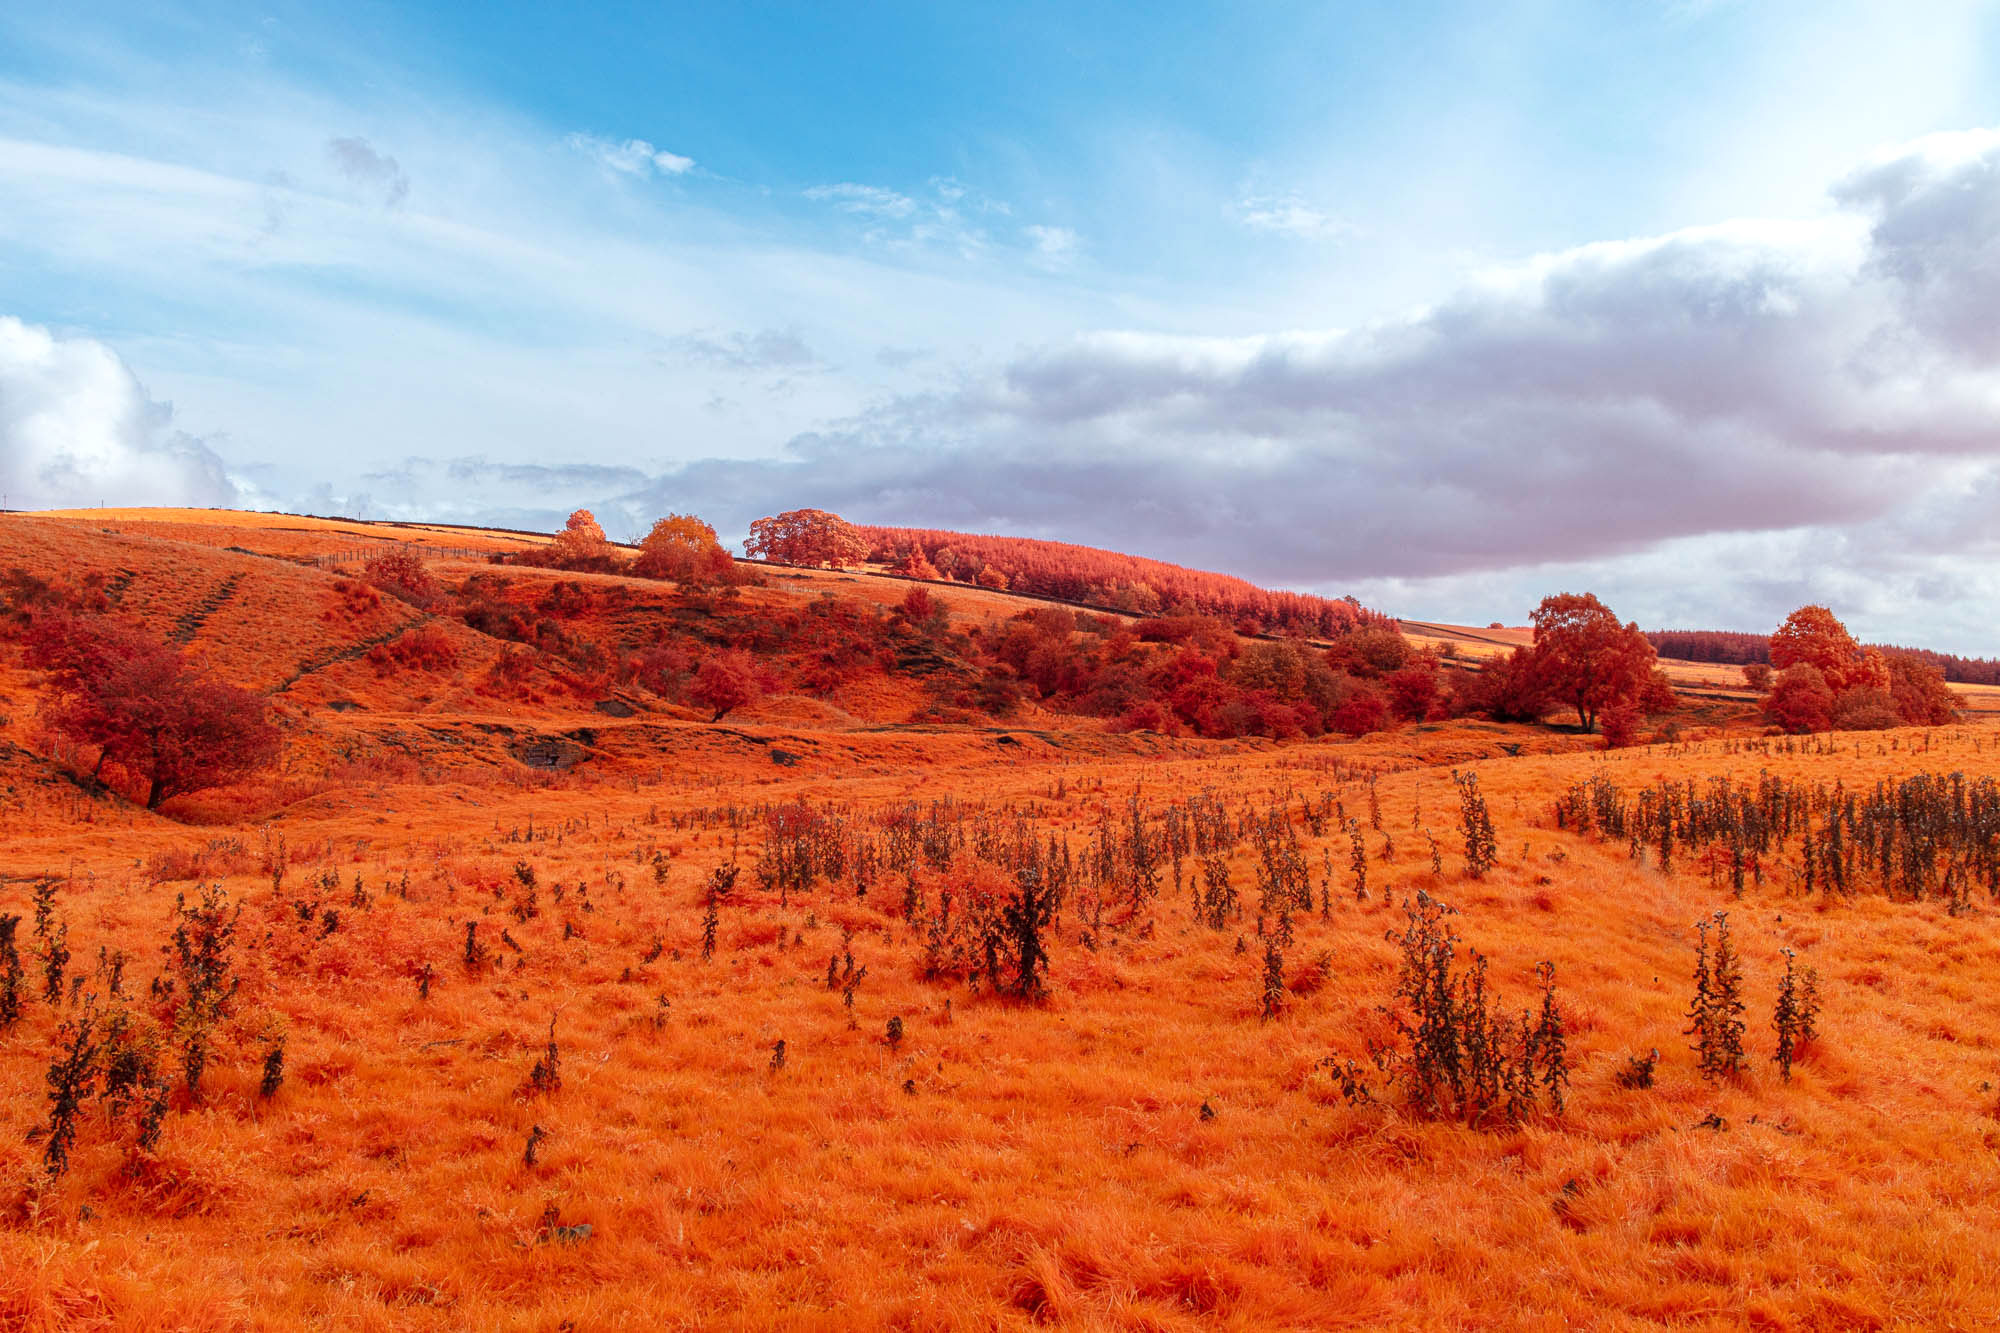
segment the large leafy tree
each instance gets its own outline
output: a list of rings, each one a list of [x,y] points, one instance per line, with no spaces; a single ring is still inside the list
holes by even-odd
[[[835,514],[816,509],[798,509],[753,521],[743,548],[748,556],[788,565],[808,567],[849,565],[861,562],[870,552],[870,544],[860,531]]]
[[[658,520],[640,544],[641,552],[634,568],[635,572],[646,577],[668,579],[685,584],[704,586],[728,582],[733,572],[733,562],[709,524],[694,515],[670,514]]]
[[[1819,671],[1827,687],[1837,694],[1853,688],[1889,689],[1890,683],[1888,666],[1879,652],[1864,650],[1826,606],[1808,605],[1793,612],[1770,638],[1770,665],[1778,673],[1796,665],[1810,666]]]
[[[267,719],[263,697],[211,677],[176,650],[135,627],[106,617],[61,615],[39,618],[28,639],[28,662],[50,671],[56,698],[50,717],[55,729],[73,740],[98,748],[97,771],[113,763],[145,783],[147,809],[155,809],[168,798],[236,781],[269,763],[277,753],[280,735]]]
[[[1594,730],[1600,714],[1614,708],[1636,706],[1646,693],[1654,666],[1655,650],[1635,624],[1623,624],[1595,595],[1564,593],[1547,596],[1533,613],[1534,643],[1529,655],[1533,670],[1551,700],[1574,708],[1584,731]]]

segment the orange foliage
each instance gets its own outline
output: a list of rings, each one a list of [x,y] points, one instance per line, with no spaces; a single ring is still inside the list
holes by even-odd
[[[1075,1327],[1974,1326],[1995,1300],[2000,1214],[1993,1192],[1991,867],[1974,846],[1932,858],[1774,836],[1641,845],[1598,822],[1671,801],[1688,820],[1730,807],[1737,835],[1805,810],[1820,829],[1855,804],[1893,812],[1919,774],[1961,838],[1988,816],[2000,750],[1990,726],[1767,740],[1739,735],[1603,752],[1533,726],[1432,721],[1356,741],[1299,737],[1313,715],[1431,712],[1459,674],[1379,638],[1335,646],[1238,639],[1229,623],[1187,614],[1132,625],[985,593],[803,575],[731,597],[612,578],[445,566],[438,618],[417,625],[394,600],[341,627],[318,620],[333,576],[287,565],[0,516],[0,548],[46,577],[65,560],[156,640],[183,631],[218,663],[268,681],[310,784],[255,812],[217,798],[201,834],[52,774],[28,720],[41,679],[10,667],[0,763],[0,936],[13,935],[27,988],[0,1040],[0,1328]],[[1393,1092],[1369,1057],[1399,1039],[1397,930],[1421,895],[1454,907],[1461,989],[1511,1025],[1550,963],[1569,1091],[1460,1126]],[[549,682],[629,669],[678,701],[702,662],[734,652],[784,692],[826,678],[837,697],[1015,697],[1159,724],[1125,736],[1040,711],[1019,728],[785,722],[768,695],[717,728],[671,707],[624,719]],[[65,1175],[46,1173],[51,1069],[86,1012],[149,1045],[174,1084],[156,1143],[142,1142],[98,1063]],[[1710,1082],[1687,1044],[1696,925],[1727,909],[1741,960],[1748,1068]],[[199,1098],[179,1089],[180,1051],[194,1022],[176,932],[208,883],[239,908]],[[466,692],[435,710],[370,665],[370,640],[451,643]],[[1061,891],[1046,929],[1045,993],[1009,994],[1029,885]],[[1781,983],[1791,958],[1820,985],[1818,1031],[1775,1064]],[[1468,875],[1453,769],[1478,776],[1499,862]],[[1260,740],[1193,739],[1200,726],[1251,726]],[[1828,859],[1866,871],[1830,887]]]

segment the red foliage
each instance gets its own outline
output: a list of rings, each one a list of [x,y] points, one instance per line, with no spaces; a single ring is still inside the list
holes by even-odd
[[[1764,701],[1763,710],[1770,721],[1787,732],[1796,734],[1828,730],[1831,726],[1834,695],[1821,671],[1814,666],[1798,662],[1780,672],[1771,692]]]
[[[400,668],[432,672],[442,672],[454,669],[458,663],[458,652],[450,636],[433,625],[423,625],[386,644],[377,645],[366,654],[366,660],[383,676]]]
[[[869,544],[860,531],[837,515],[815,509],[800,509],[753,521],[744,548],[747,555],[777,563],[803,567],[836,566],[858,563],[869,555]]]
[[[719,721],[730,712],[758,697],[758,686],[752,663],[740,653],[728,652],[708,657],[699,664],[688,692],[688,699],[698,706],[714,709],[712,721]]]
[[[1592,594],[1560,594],[1545,597],[1531,617],[1536,632],[1530,658],[1551,699],[1575,708],[1582,729],[1592,731],[1599,713],[1618,706],[1637,706],[1647,689],[1655,658],[1654,649],[1635,624],[1621,625],[1614,613]]]
[[[1892,649],[1884,653],[1890,677],[1890,692],[1895,710],[1903,721],[1912,725],[1945,725],[1957,720],[1959,711],[1958,698],[1946,687],[1944,670],[1918,654]]]
[[[1443,678],[1437,659],[1427,654],[1388,674],[1382,681],[1395,714],[1405,721],[1422,721],[1432,718],[1440,709],[1443,696]]]
[[[672,514],[658,520],[641,543],[641,553],[633,567],[633,572],[643,577],[666,579],[697,587],[723,586],[737,582],[735,562],[721,544],[711,526],[695,516]]]
[[[1484,713],[1498,721],[1529,722],[1538,721],[1551,704],[1547,685],[1528,648],[1516,648],[1506,655],[1489,660],[1478,674],[1465,676],[1459,681],[1461,699],[1467,711]]]
[[[267,719],[263,697],[208,676],[172,648],[132,626],[101,617],[59,613],[39,619],[29,637],[28,663],[49,671],[57,700],[51,719],[57,730],[72,740],[99,748],[98,766],[112,762],[144,783],[146,808],[155,810],[167,798],[232,782],[269,763],[277,753],[280,735]]]
[[[1879,653],[1864,651],[1827,607],[1811,604],[1793,612],[1770,639],[1770,664],[1778,671],[1801,664],[1818,669],[1828,687],[1837,694],[1854,687],[1888,688],[1887,667]]]
[[[1233,628],[1240,621],[1261,632],[1296,631],[1333,637],[1362,624],[1393,625],[1388,619],[1349,598],[1335,599],[1263,589],[1241,579],[1079,545],[1023,538],[862,525],[858,530],[873,547],[869,559],[910,561],[914,550],[945,575],[969,582],[991,569],[1005,576],[1012,591],[1142,615],[1168,610],[1220,617]]]
[[[398,547],[367,560],[363,568],[363,576],[370,584],[412,605],[427,607],[437,600],[439,593],[438,585],[417,553],[409,548]]]
[[[1643,720],[1641,708],[1626,701],[1605,710],[1600,719],[1600,727],[1606,749],[1621,748],[1637,743]]]

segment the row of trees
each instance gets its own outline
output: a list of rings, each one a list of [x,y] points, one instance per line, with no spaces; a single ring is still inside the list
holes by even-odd
[[[1773,665],[1771,636],[1745,632],[1696,630],[1649,631],[1647,637],[1663,657],[1695,662],[1729,665]],[[1881,651],[1885,656],[1906,655],[1938,669],[1947,682],[1984,685],[2000,685],[2000,660],[1966,657],[1925,649],[1888,645],[1863,645]]]

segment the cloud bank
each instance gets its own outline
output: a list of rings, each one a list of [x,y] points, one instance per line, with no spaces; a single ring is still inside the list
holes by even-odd
[[[10,508],[27,509],[115,505],[232,506],[241,498],[219,459],[204,443],[174,428],[172,406],[153,400],[118,355],[94,339],[63,337],[11,317],[0,316],[0,487]]]
[[[1801,592],[1878,588],[1959,600],[2000,590],[1988,563],[2000,544],[2000,184],[2000,132],[1928,138],[1880,156],[1832,186],[1836,212],[1808,222],[1741,222],[1568,250],[1488,274],[1414,315],[1347,330],[1229,339],[1101,332],[1026,351],[950,393],[903,397],[793,442],[785,459],[693,463],[622,499],[631,506],[696,503],[732,525],[777,505],[816,504],[867,520],[972,527],[1093,541],[1287,584],[1403,592],[1509,585],[1509,571],[1602,576],[1709,620],[1770,618]],[[1663,595],[1681,577],[1710,580],[1700,601]],[[1893,629],[1899,608],[1862,596]],[[1995,646],[1968,613],[1957,625]]]

